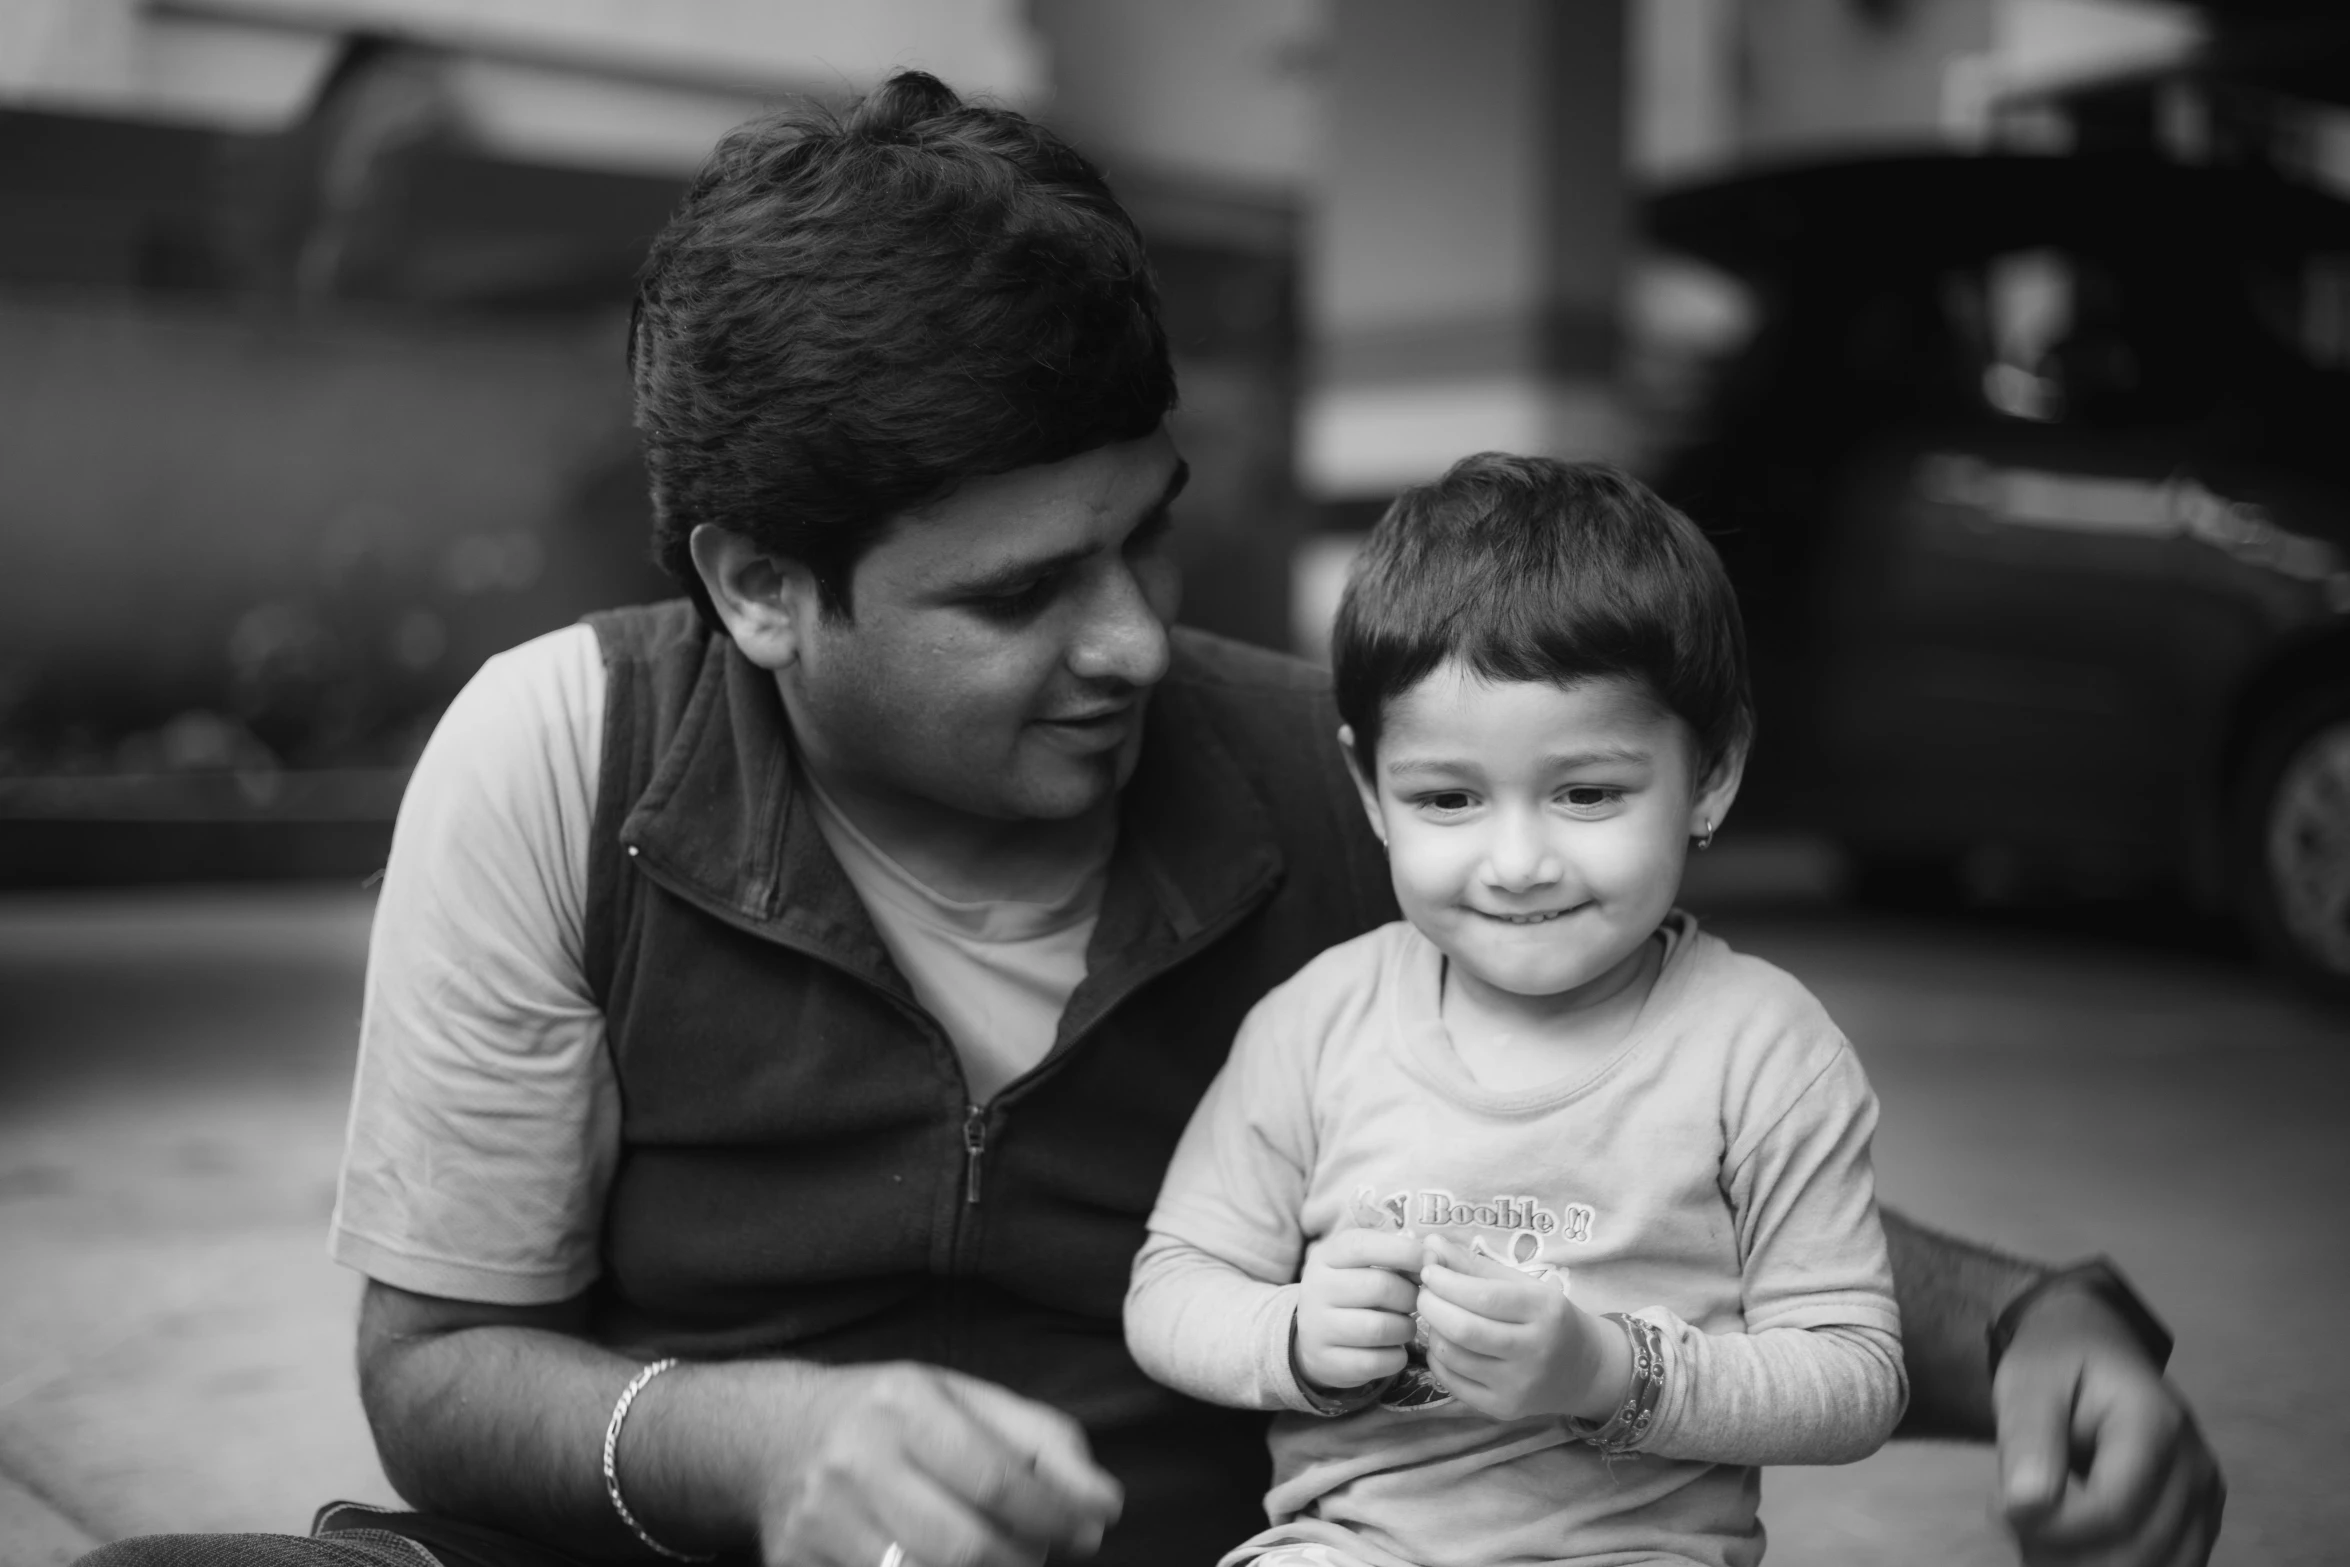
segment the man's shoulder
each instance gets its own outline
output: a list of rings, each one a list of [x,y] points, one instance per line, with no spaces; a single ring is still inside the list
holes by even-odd
[[[1173,634],[1173,663],[1152,709],[1162,743],[1182,751],[1212,752],[1225,759],[1223,769],[1203,776],[1232,778],[1255,796],[1290,867],[1292,885],[1338,912],[1327,931],[1348,936],[1394,916],[1385,862],[1362,820],[1356,792],[1337,741],[1338,720],[1327,672],[1301,659],[1185,627]]]
[[[1340,763],[1335,741],[1337,720],[1328,672],[1302,659],[1190,628],[1175,628],[1167,687],[1183,694],[1217,730],[1224,732],[1254,759],[1316,757],[1334,767]]]
[[[656,663],[663,655],[689,651],[698,654],[706,642],[710,631],[690,599],[682,598],[610,608],[588,614],[582,623],[593,630],[605,663]]]
[[[1177,627],[1172,631],[1173,661],[1168,678],[1212,695],[1234,700],[1328,706],[1332,681],[1326,670],[1300,658],[1190,627]]]
[[[1172,738],[1204,727],[1262,791],[1285,796],[1301,790],[1318,811],[1327,799],[1353,797],[1336,738],[1338,722],[1327,672],[1295,657],[1188,628],[1177,628],[1173,636],[1173,659],[1157,703]]]

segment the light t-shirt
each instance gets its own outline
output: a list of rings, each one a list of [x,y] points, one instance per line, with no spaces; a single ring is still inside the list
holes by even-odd
[[[545,1304],[576,1296],[600,1273],[598,1234],[620,1140],[619,1088],[584,965],[586,887],[601,754],[606,675],[594,630],[578,624],[491,658],[455,699],[428,742],[402,800],[371,936],[357,1071],[330,1245],[336,1259],[381,1282],[421,1293],[498,1304]],[[965,904],[937,897],[820,800],[816,820],[913,991],[943,1026],[981,1100],[1048,1054],[1068,997],[1080,980],[1107,873],[1095,865],[1054,904]]]
[[[1129,1344],[1145,1370],[1196,1397],[1274,1410],[1272,1530],[1251,1545],[1315,1541],[1380,1565],[1645,1560],[1752,1563],[1761,1553],[1753,1464],[1856,1459],[1888,1436],[1905,1399],[1890,1267],[1867,1153],[1877,1107],[1854,1053],[1814,999],[1786,973],[1732,951],[1676,914],[1658,977],[1625,1042],[1599,1069],[1519,1091],[1484,1088],[1461,1064],[1439,1015],[1443,955],[1408,923],[1395,923],[1327,952],[1258,1004],[1177,1147],[1126,1306]],[[1553,1418],[1498,1422],[1458,1404],[1321,1416],[1295,1383],[1287,1346],[1306,1244],[1383,1210],[1420,1233],[1441,1230],[1537,1269],[1562,1270],[1572,1299],[1592,1313],[1637,1313],[1664,1329],[1665,1392],[1638,1459],[1608,1462]]]
[[[961,1061],[973,1102],[983,1103],[1048,1055],[1068,999],[1085,976],[1087,947],[1099,917],[1107,876],[1107,851],[1057,899],[1041,902],[1002,900],[963,902],[941,896],[897,863],[842,813],[827,792],[810,784],[820,830],[872,918],[888,951],[924,1008],[942,1024]]]

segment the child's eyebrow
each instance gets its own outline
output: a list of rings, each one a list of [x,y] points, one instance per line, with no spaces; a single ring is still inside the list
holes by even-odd
[[[1649,751],[1633,746],[1603,747],[1545,754],[1540,760],[1545,770],[1565,770],[1611,764],[1645,766],[1654,759]],[[1435,758],[1413,758],[1388,761],[1382,766],[1389,777],[1400,778],[1419,776],[1455,777],[1482,771],[1478,763],[1471,759]]]
[[[1624,746],[1620,747],[1597,747],[1578,751],[1551,753],[1544,756],[1543,761],[1548,767],[1565,769],[1613,763],[1645,765],[1652,759],[1650,752],[1637,747]]]

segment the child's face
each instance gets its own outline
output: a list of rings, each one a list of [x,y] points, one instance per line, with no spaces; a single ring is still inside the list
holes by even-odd
[[[1706,780],[1696,777],[1697,746],[1691,729],[1630,681],[1607,677],[1564,686],[1546,682],[1490,682],[1451,661],[1386,705],[1372,778],[1356,778],[1388,849],[1395,890],[1404,913],[1469,979],[1518,996],[1558,997],[1592,984],[1633,959],[1673,906],[1691,837],[1720,822],[1735,794],[1739,769],[1735,758]]]

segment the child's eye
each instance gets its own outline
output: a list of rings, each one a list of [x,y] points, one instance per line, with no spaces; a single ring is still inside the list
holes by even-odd
[[[1467,791],[1447,790],[1421,796],[1416,803],[1423,809],[1434,814],[1456,814],[1470,808],[1474,802],[1473,797]]]
[[[1616,803],[1623,795],[1623,790],[1606,786],[1583,785],[1569,787],[1561,792],[1562,799],[1571,807],[1585,810],[1601,808]]]

